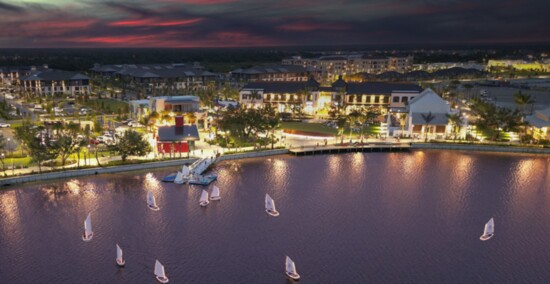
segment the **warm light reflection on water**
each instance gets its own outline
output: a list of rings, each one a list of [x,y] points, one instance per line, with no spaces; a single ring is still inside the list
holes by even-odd
[[[0,191],[0,283],[150,283],[153,259],[162,260],[172,281],[176,283],[285,283],[283,256],[291,254],[305,283],[507,283],[512,279],[517,283],[545,283],[550,276],[550,248],[547,244],[550,228],[549,159],[533,156],[505,155],[436,151],[414,151],[409,153],[356,153],[300,157],[286,156],[222,162],[214,167],[222,197],[221,201],[213,201],[205,208],[198,206],[200,190],[213,188],[159,182],[165,175],[174,172],[175,168],[87,177],[25,185]],[[92,212],[94,239],[88,243],[81,241],[82,223],[88,212]],[[495,216],[497,232],[489,242],[478,241],[484,225],[490,216]],[[272,193],[281,216],[274,218],[264,212],[264,194]],[[114,243],[121,243],[127,258],[127,266],[121,270],[114,266]],[[161,211],[152,211],[146,207],[146,191],[153,191]]]

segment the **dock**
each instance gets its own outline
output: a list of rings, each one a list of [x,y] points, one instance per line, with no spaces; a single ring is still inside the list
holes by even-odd
[[[207,157],[209,158],[202,158],[197,160],[192,164],[189,167],[190,173],[194,174],[195,175],[200,175],[205,171],[214,163],[216,159],[212,157],[213,158]]]
[[[403,152],[411,150],[411,145],[408,143],[370,143],[372,144],[350,145],[346,145],[340,146],[336,145],[322,146],[306,146],[289,149],[290,153],[297,156],[304,155],[326,154],[337,153],[366,152]]]

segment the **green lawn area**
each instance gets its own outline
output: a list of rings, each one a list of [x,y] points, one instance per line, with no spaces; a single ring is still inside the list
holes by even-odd
[[[336,135],[337,133],[337,129],[326,126],[320,123],[314,123],[294,122],[281,122],[280,127],[280,129],[304,131],[308,132],[324,134]]]
[[[102,98],[100,99],[91,99],[86,102],[82,103],[84,106],[92,108],[94,110],[108,114],[115,113],[117,113],[119,109],[123,111],[125,113],[127,109],[128,105],[126,102],[108,98]]]

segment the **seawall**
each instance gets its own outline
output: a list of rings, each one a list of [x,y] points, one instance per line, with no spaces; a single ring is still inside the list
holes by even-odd
[[[505,146],[487,145],[465,144],[438,143],[412,143],[411,149],[415,150],[420,149],[451,150],[470,151],[491,152],[508,153],[535,154],[550,154],[550,148],[528,147]]]

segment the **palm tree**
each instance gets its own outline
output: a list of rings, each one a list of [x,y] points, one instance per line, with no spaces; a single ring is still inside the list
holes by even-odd
[[[452,126],[452,132],[454,135],[453,140],[456,140],[457,133],[459,132],[462,126],[463,122],[462,117],[461,118],[460,114],[448,114],[447,116],[449,120],[449,122]]]
[[[430,122],[436,117],[430,112],[427,114],[421,114],[422,117],[425,123],[425,131],[424,129],[425,135],[425,142],[427,142],[428,126],[429,128]]]
[[[529,104],[530,105],[534,104],[534,99],[528,94],[524,94],[520,91],[514,94],[514,99],[515,103],[522,114],[525,114],[526,112],[526,108]]]

